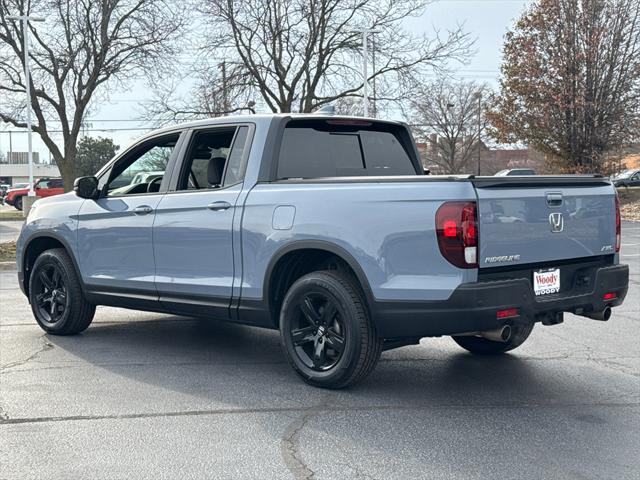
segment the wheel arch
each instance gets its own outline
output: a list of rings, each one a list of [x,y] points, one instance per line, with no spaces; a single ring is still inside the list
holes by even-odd
[[[288,244],[280,248],[272,257],[267,268],[263,285],[263,300],[276,327],[279,321],[279,307],[290,285],[303,275],[319,269],[331,269],[331,262],[335,261],[339,270],[343,269],[352,274],[356,280],[366,302],[366,308],[371,312],[374,299],[370,284],[363,269],[355,258],[344,248],[331,242],[316,240],[300,240]],[[288,275],[281,275],[285,270],[289,270]]]
[[[29,280],[32,268],[39,255],[45,251],[52,249],[59,248],[64,249],[71,259],[83,291],[85,293],[85,287],[81,277],[78,263],[68,242],[61,236],[51,232],[39,232],[31,236],[26,242],[20,259],[22,276],[21,283],[24,292],[28,298],[29,292]]]

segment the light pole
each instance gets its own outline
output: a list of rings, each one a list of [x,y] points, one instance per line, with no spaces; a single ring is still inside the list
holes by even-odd
[[[369,29],[363,29],[362,51],[363,61],[363,107],[364,117],[368,117],[368,76],[367,61],[368,59],[367,44]]]
[[[44,22],[45,18],[26,15],[18,16],[8,16],[7,19],[10,20],[22,21],[23,36],[24,42],[24,60],[25,80],[26,102],[26,118],[28,141],[28,154],[29,176],[29,183],[30,185],[28,195],[30,197],[35,197],[33,171],[32,135],[31,114],[30,70],[29,69],[29,33],[28,26],[29,22]]]
[[[480,176],[481,172],[481,147],[480,143],[481,139],[481,108],[482,92],[478,91],[474,95],[478,100],[478,120],[477,145],[477,175]]]
[[[369,114],[368,83],[368,38],[369,34],[374,34],[379,32],[377,30],[369,29],[362,29],[362,46],[363,68],[363,108],[364,116],[368,118]]]

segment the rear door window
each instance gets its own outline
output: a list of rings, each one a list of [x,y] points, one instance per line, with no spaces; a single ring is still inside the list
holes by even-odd
[[[233,127],[224,126],[211,129],[196,131],[183,164],[182,172],[176,190],[198,190],[225,187],[238,183],[243,179],[243,167],[242,163],[246,152],[249,127],[245,126]],[[220,178],[216,178],[216,184],[210,183],[210,170],[219,170]]]
[[[278,161],[277,177],[281,179],[288,178],[310,178],[356,176],[373,176],[416,175],[416,171],[410,156],[396,133],[392,131],[393,126],[383,125],[367,124],[361,127],[354,125],[330,125],[326,122],[294,122],[285,129]]]

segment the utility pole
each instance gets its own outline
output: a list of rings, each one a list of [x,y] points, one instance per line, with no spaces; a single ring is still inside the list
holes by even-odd
[[[368,86],[368,38],[369,34],[374,34],[379,32],[371,29],[361,29],[362,35],[362,46],[363,68],[363,112],[365,117],[369,117],[369,109]],[[375,75],[375,66],[373,72]],[[375,63],[375,56],[374,61]],[[375,92],[375,86],[374,89]]]
[[[223,111],[228,113],[229,109],[228,101],[227,82],[226,65],[226,61],[223,61],[218,65],[221,70],[222,78],[222,83],[223,105]]]
[[[363,35],[362,45],[363,67],[363,107],[364,117],[368,117],[368,78],[367,63],[368,59],[367,44],[367,39],[369,31],[368,29],[363,29],[362,33]]]
[[[376,80],[376,76],[373,76],[373,82],[373,118],[377,118],[377,103]],[[376,52],[375,35],[372,35],[372,71],[375,75],[376,69]]]
[[[43,22],[46,20],[41,17],[34,17],[26,14],[19,16],[7,16],[8,20],[22,21],[23,36],[24,42],[24,60],[25,80],[26,102],[26,118],[28,141],[29,182],[30,184],[28,195],[30,198],[35,196],[33,173],[32,133],[31,114],[31,101],[29,59],[29,22]]]
[[[9,152],[8,159],[7,163],[11,163],[12,151],[12,132],[13,131],[9,130]]]
[[[477,144],[477,175],[480,176],[481,174],[481,115],[481,108],[482,92],[478,91],[474,95],[478,100],[478,117],[477,121],[478,121]]]

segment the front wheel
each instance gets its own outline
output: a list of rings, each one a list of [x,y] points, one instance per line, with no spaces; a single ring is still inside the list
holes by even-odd
[[[23,198],[21,197],[17,197],[14,202],[14,206],[17,210],[22,211],[23,207]]]
[[[326,388],[343,388],[364,378],[373,370],[381,354],[383,340],[378,338],[374,326],[367,313],[362,295],[351,277],[336,271],[321,271],[311,273],[300,278],[291,286],[286,295],[281,309],[280,320],[281,341],[286,357],[293,368],[304,381],[314,386]]]
[[[458,345],[472,353],[483,355],[492,355],[501,354],[514,349],[523,344],[529,336],[533,328],[533,323],[511,326],[511,334],[508,340],[504,342],[493,341],[479,336],[451,336]]]
[[[89,326],[95,314],[95,306],[86,301],[83,294],[80,282],[71,259],[64,249],[58,248],[45,251],[35,261],[29,279],[29,298],[33,314],[40,327],[48,333],[59,335],[69,335],[81,332]]]

